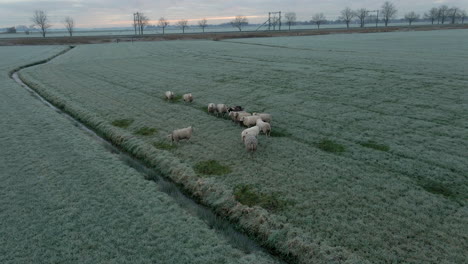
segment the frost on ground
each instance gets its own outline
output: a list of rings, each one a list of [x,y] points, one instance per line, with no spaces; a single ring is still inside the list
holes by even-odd
[[[199,175],[203,178],[233,191],[249,185],[251,197],[274,197],[281,206],[269,210],[277,219],[299,228],[306,239],[320,246],[320,252],[332,255],[339,249],[371,262],[462,263],[466,255],[468,217],[467,198],[468,190],[466,152],[468,129],[466,125],[468,95],[467,82],[468,30],[448,30],[444,31],[340,35],[289,38],[239,39],[228,41],[184,41],[80,46],[47,64],[25,70],[22,76],[40,91],[50,94],[66,104],[79,106],[110,123],[116,120],[134,120],[126,128],[120,128],[123,133],[133,133],[144,127],[156,128],[157,133],[149,136],[136,136],[156,149],[172,130],[192,125],[195,131],[192,138],[171,148],[159,148],[160,155],[177,156],[184,164],[193,167],[201,162],[214,161],[230,168],[229,172],[221,175]],[[267,112],[273,115],[272,134],[279,137],[260,137],[256,155],[247,155],[239,138],[242,129],[229,121],[206,113],[206,106],[210,102],[244,106],[250,112]],[[174,91],[178,95],[191,92],[195,99],[191,105],[180,102],[168,103],[163,99],[166,90]]]
[[[46,106],[9,78],[8,71],[23,65],[48,58],[64,49],[57,47],[0,47],[0,54],[0,162],[0,263],[204,263],[276,263],[270,257],[258,252],[247,253],[234,247],[223,237],[198,218],[194,217],[182,208],[169,196],[157,190],[155,183],[147,180],[97,143],[57,112]]]

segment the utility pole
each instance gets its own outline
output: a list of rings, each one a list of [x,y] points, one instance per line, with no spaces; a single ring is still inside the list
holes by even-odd
[[[270,32],[271,28],[271,12],[267,13],[269,14],[268,23],[268,29]]]
[[[281,31],[281,11],[279,11],[279,31]]]
[[[381,10],[370,10],[366,12],[369,13],[377,13],[376,22],[376,27],[378,27],[379,17],[379,11]]]
[[[136,29],[137,25],[136,20],[136,13],[133,13],[134,24],[132,25],[134,25],[135,35],[137,34]]]

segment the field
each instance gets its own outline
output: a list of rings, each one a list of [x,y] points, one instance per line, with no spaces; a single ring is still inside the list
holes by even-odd
[[[239,39],[228,41],[198,41],[146,42],[79,46],[48,63],[22,71],[21,77],[47,98],[93,127],[125,149],[156,167],[218,211],[225,211],[266,244],[305,263],[355,262],[360,263],[463,263],[467,254],[468,199],[467,162],[468,126],[467,53],[468,29],[423,32],[337,35],[287,38]],[[252,155],[246,153],[240,139],[241,128],[227,120],[207,114],[205,108],[209,102],[244,106],[248,111],[272,113],[273,137],[260,136],[258,151]],[[165,136],[173,129],[194,126],[194,137],[171,148]],[[163,94],[168,89],[180,94],[191,91],[196,99],[193,104],[164,101]],[[224,173],[209,174],[197,170],[209,160],[223,165]],[[254,216],[232,203],[232,197],[255,210]],[[156,130],[146,136],[138,132],[143,128]]]
[[[156,183],[148,180],[75,126],[67,119],[32,96],[9,77],[8,73],[15,68],[48,58],[63,51],[65,47],[0,47],[0,110],[2,114],[0,121],[0,263],[204,263],[278,263],[275,259],[257,250],[248,252],[219,233],[211,226],[181,207],[174,199],[159,190]]]
[[[120,30],[116,29],[114,30],[76,30],[73,35],[78,37],[87,36],[101,36],[124,35],[134,35],[134,30],[122,29]],[[41,38],[42,36],[41,32],[37,31],[27,35],[23,32],[14,33],[0,33],[0,38],[33,38],[37,37]],[[205,30],[205,32],[236,32],[239,30],[231,26],[208,26]],[[49,30],[47,37],[68,37],[69,33],[67,31],[53,30]],[[293,30],[298,30],[317,29],[317,25],[294,25],[290,28]],[[203,32],[201,28],[195,25],[192,25],[185,29],[185,33],[189,34],[192,33],[201,33]],[[181,34],[182,30],[176,26],[171,26],[165,29],[165,34]],[[320,26],[323,29],[346,28],[346,24],[325,24]],[[145,29],[145,34],[162,34],[162,29],[158,28],[154,29]],[[243,31],[256,31],[259,27],[259,25],[249,25],[243,28]],[[408,23],[394,23],[389,26],[398,26],[403,27],[408,26]],[[424,22],[417,22],[412,25],[417,26],[430,25],[430,23]],[[375,27],[375,23],[369,23],[364,26],[370,28]],[[289,27],[284,23],[281,28],[286,31]],[[351,24],[350,28],[358,28],[359,24]],[[262,27],[261,30],[266,30],[266,27]],[[383,24],[378,26],[383,27]]]

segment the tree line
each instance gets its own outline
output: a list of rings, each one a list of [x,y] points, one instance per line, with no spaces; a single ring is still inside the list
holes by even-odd
[[[386,27],[396,18],[398,11],[396,7],[392,2],[385,1],[379,10],[369,10],[365,8],[354,10],[348,7],[344,8],[341,12],[338,20],[346,24],[348,29],[353,22],[358,23],[360,27],[364,27],[367,21],[375,21],[376,25],[382,21]],[[458,22],[463,24],[468,12],[457,7],[448,7],[446,4],[439,7],[434,7],[422,15],[422,16],[413,11],[404,14],[403,18],[408,22],[410,26],[417,20],[422,19],[429,21],[433,24],[445,24],[447,23],[454,24]],[[52,26],[46,12],[42,10],[36,10],[30,20],[34,23],[29,28],[25,27],[26,34],[37,26],[43,37],[45,37],[48,29]],[[132,26],[135,31],[135,35],[144,33],[145,28],[149,27],[150,18],[143,13],[139,12],[133,14],[133,22]],[[247,17],[238,15],[229,24],[240,31],[249,24]],[[327,22],[326,16],[322,13],[316,13],[311,18],[309,23],[317,25],[318,30],[322,24]],[[75,30],[75,20],[71,17],[65,17],[62,22],[71,37]],[[284,15],[285,23],[290,28],[297,23],[296,13],[289,12]],[[160,27],[165,35],[165,29],[171,24],[165,17],[161,17],[153,27]],[[189,27],[187,19],[181,19],[174,24],[178,27],[185,33],[185,28]],[[204,18],[198,21],[198,25],[204,33],[207,26],[208,28],[208,20]],[[274,17],[269,23],[275,29],[278,24],[281,23],[281,19]],[[7,32],[12,33],[16,33],[16,28],[8,28]]]

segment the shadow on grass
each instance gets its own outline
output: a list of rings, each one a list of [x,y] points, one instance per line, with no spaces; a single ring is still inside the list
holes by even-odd
[[[136,131],[135,132],[136,135],[149,136],[153,135],[153,134],[157,133],[157,129],[155,128],[145,127],[143,127],[141,128]]]
[[[291,136],[291,133],[290,133],[286,130],[282,128],[278,128],[274,127],[271,132],[270,135],[272,137],[287,137]]]
[[[442,195],[448,198],[455,198],[455,193],[446,186],[443,185],[443,184],[433,181],[427,181],[429,182],[421,183],[420,185],[422,188],[431,193],[435,194]]]
[[[183,96],[181,95],[175,95],[173,99],[169,100],[166,98],[164,99],[167,101],[171,103],[177,103],[182,101]]]
[[[230,167],[220,164],[218,161],[214,160],[210,160],[206,161],[202,161],[197,163],[194,167],[195,172],[199,174],[206,175],[222,175],[230,173],[232,171]]]
[[[111,122],[113,123],[110,123],[114,126],[122,128],[127,128],[135,121],[132,119],[118,119]]]
[[[276,194],[268,194],[260,192],[254,187],[252,185],[244,184],[235,186],[234,191],[235,199],[242,204],[249,206],[259,206],[267,210],[271,211],[275,211],[283,209],[287,204],[287,202],[282,200],[278,198]]]
[[[157,141],[159,142],[155,142],[154,141],[153,146],[159,149],[166,150],[171,150],[177,148],[177,146],[173,144],[169,143],[165,141]]]
[[[318,144],[318,148],[319,148],[324,151],[334,153],[341,153],[345,151],[345,147],[344,146],[333,141],[328,139],[322,139]]]
[[[378,144],[377,142],[373,141],[369,141],[365,142],[360,142],[359,144],[364,147],[369,148],[376,149],[374,150],[384,151],[386,152],[390,150],[390,147],[386,145],[382,144]]]

